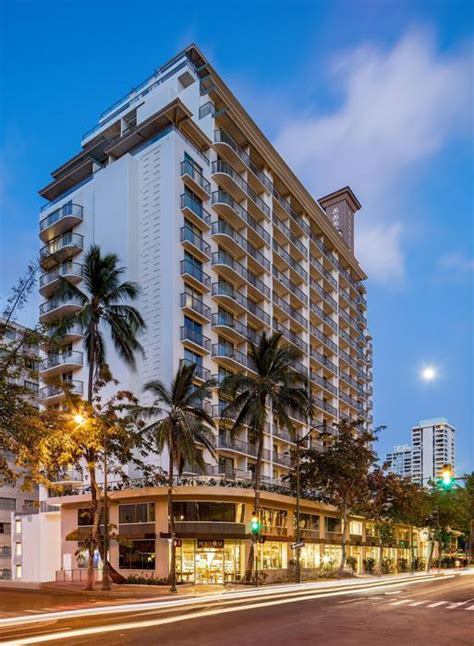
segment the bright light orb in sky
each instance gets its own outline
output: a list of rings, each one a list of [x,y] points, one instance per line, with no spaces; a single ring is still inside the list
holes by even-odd
[[[431,382],[437,379],[438,373],[435,367],[431,366],[427,366],[423,368],[422,369],[420,375],[422,380],[426,382]]]

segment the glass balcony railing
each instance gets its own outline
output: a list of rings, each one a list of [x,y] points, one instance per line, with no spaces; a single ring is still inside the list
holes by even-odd
[[[266,298],[270,298],[270,289],[263,281],[258,278],[249,270],[236,260],[229,254],[221,250],[212,254],[212,265],[224,265],[230,268],[241,277],[263,294]]]
[[[207,381],[211,379],[211,372],[200,364],[185,358],[180,360],[180,365],[186,365],[184,366],[195,365],[194,376],[197,378],[202,380]]]
[[[44,371],[63,365],[68,365],[73,364],[77,366],[83,366],[83,353],[79,351],[68,351],[55,354],[51,354],[41,362],[40,366],[40,370]]]
[[[82,275],[83,268],[81,264],[72,262],[66,262],[61,265],[53,270],[44,274],[40,278],[39,283],[40,289],[43,288],[62,277],[65,278],[69,276],[78,278],[83,276]]]
[[[79,221],[83,221],[83,207],[72,202],[68,202],[48,215],[40,221],[40,232],[41,232],[64,219],[71,218]]]
[[[194,182],[207,194],[210,196],[211,188],[210,182],[207,180],[205,178],[201,171],[190,160],[186,159],[181,162],[181,177],[187,176],[191,177]]]
[[[210,288],[211,280],[210,276],[203,271],[200,267],[188,259],[183,259],[181,262],[181,275],[186,275],[190,276],[199,282],[203,285],[208,289]]]
[[[64,395],[68,388],[72,393],[82,395],[83,393],[83,381],[73,380],[70,381],[63,381],[64,386],[56,385],[47,385],[40,389],[40,399],[43,400]]]
[[[212,235],[225,235],[230,238],[250,255],[255,260],[268,271],[270,270],[270,261],[252,244],[231,226],[222,220],[217,221],[212,223]]]
[[[257,222],[253,216],[246,211],[230,194],[222,190],[212,192],[212,204],[214,205],[223,204],[229,207],[240,217],[242,221],[256,233],[258,234],[265,244],[269,245],[271,238],[269,233]]]
[[[259,209],[267,218],[270,218],[271,214],[270,208],[254,190],[250,186],[232,167],[229,163],[221,160],[216,160],[212,162],[212,173],[216,174],[217,173],[224,174],[232,178],[235,183],[245,194]]]
[[[208,352],[210,351],[210,339],[202,334],[203,333],[185,325],[181,327],[181,340],[191,342],[196,345]]]
[[[68,232],[56,238],[41,248],[40,253],[40,259],[43,260],[47,259],[53,256],[63,254],[69,251],[76,252],[83,249],[83,236],[76,233]]]
[[[211,309],[201,300],[191,294],[187,292],[182,292],[180,299],[180,304],[182,308],[186,307],[196,312],[205,318],[210,320],[211,314]]]
[[[201,202],[197,200],[187,193],[183,193],[181,196],[181,210],[187,209],[199,218],[208,226],[210,226],[211,214],[205,210]]]
[[[186,225],[181,228],[180,232],[181,236],[180,238],[181,242],[187,242],[191,244],[195,247],[205,255],[209,257],[210,255],[210,245],[204,241],[201,235],[200,235],[189,226]]]

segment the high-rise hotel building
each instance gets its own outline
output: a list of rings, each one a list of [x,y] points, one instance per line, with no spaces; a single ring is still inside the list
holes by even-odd
[[[40,214],[41,261],[42,265],[40,321],[49,321],[78,307],[73,301],[55,301],[51,296],[60,276],[80,286],[83,254],[93,242],[105,252],[115,252],[127,270],[127,278],[140,284],[141,294],[137,305],[148,324],[141,340],[146,353],[134,373],[126,367],[108,343],[108,362],[121,387],[140,393],[142,385],[153,378],[169,382],[181,362],[197,363],[196,381],[214,376],[221,381],[229,372],[253,370],[248,354],[249,340],[255,341],[261,332],[277,330],[302,352],[301,366],[312,382],[317,410],[313,424],[336,422],[342,418],[362,419],[372,425],[372,372],[371,339],[367,332],[364,274],[354,255],[354,215],[361,205],[348,186],[316,200],[299,181],[195,45],[190,46],[101,114],[98,124],[83,135],[81,150],[52,173],[53,180],[39,192],[46,201]],[[63,349],[45,356],[40,375],[43,381],[40,393],[43,405],[62,405],[64,391],[47,380],[59,376],[72,384],[75,391],[82,394],[87,380],[80,328],[65,337]],[[215,436],[217,460],[205,455],[209,473],[244,479],[251,477],[257,449],[246,431],[232,441],[222,421]],[[267,481],[279,480],[290,468],[291,437],[271,421],[266,428],[263,475]],[[223,405],[216,389],[209,405],[217,422]],[[295,420],[301,433],[306,429],[302,420]]]

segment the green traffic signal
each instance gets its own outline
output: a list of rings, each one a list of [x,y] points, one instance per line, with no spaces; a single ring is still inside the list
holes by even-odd
[[[261,528],[261,524],[256,512],[253,512],[252,517],[250,522],[250,526],[252,534],[257,535],[259,534]]]
[[[451,465],[445,465],[442,470],[441,475],[441,486],[445,489],[450,489],[454,483],[454,476]]]

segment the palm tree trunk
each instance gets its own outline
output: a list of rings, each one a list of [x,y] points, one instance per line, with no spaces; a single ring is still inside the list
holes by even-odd
[[[341,521],[342,525],[341,528],[342,532],[341,547],[341,559],[338,571],[338,575],[340,578],[343,574],[346,561],[346,538],[348,523],[348,517],[347,506],[344,504],[342,512]]]
[[[259,515],[260,499],[261,463],[262,465],[263,445],[263,432],[258,432],[258,440],[257,457],[254,478],[254,488],[255,492],[254,501],[254,511],[257,516]],[[244,578],[244,583],[250,583],[255,563],[256,549],[256,544],[257,536],[252,535],[251,540]]]
[[[171,538],[170,573],[169,571],[170,592],[177,592],[176,583],[176,556],[175,533],[175,526],[173,508],[173,489],[174,469],[174,465],[172,448],[169,449],[169,472],[168,495],[168,507],[169,527],[169,531]]]

